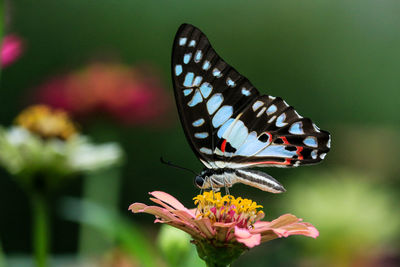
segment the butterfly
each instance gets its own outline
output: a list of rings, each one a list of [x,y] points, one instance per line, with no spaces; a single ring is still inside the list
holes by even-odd
[[[206,168],[195,178],[195,184],[200,188],[218,190],[223,187],[228,188],[237,183],[241,183],[274,193],[279,193],[287,191],[278,181],[266,173],[249,168],[256,167],[296,167],[302,165],[314,164],[323,160],[330,149],[331,138],[328,132],[320,129],[309,119],[301,116],[281,98],[268,95],[261,95],[251,82],[223,60],[212,47],[204,33],[194,26],[189,24],[182,24],[178,30],[174,40],[171,64],[174,92],[179,115],[186,137],[193,151]]]

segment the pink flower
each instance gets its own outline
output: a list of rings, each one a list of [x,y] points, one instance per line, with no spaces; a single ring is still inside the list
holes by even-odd
[[[263,207],[248,199],[236,198],[230,195],[221,196],[221,192],[206,192],[194,198],[197,208],[193,209],[189,209],[185,207],[174,197],[166,193],[159,191],[155,191],[150,193],[154,198],[149,198],[159,206],[150,206],[140,203],[134,203],[128,208],[134,213],[148,213],[156,216],[155,222],[168,224],[184,231],[191,235],[193,239],[193,243],[196,244],[199,254],[204,260],[217,257],[220,252],[220,248],[236,250],[235,257],[238,257],[247,248],[251,248],[258,245],[263,242],[292,235],[302,235],[316,238],[319,234],[317,229],[309,223],[302,222],[302,220],[291,214],[285,214],[272,221],[259,221],[264,217],[264,213],[260,209]],[[218,253],[213,254],[214,248],[218,248]],[[211,252],[212,257],[208,256]]]
[[[22,53],[23,49],[21,40],[18,36],[14,35],[8,35],[3,38],[3,40],[1,50],[1,57],[0,55],[2,69],[6,67],[12,63],[17,59],[19,58]]]
[[[134,68],[120,64],[93,63],[81,70],[73,72],[69,74],[57,77],[40,86],[38,94],[38,101],[57,108],[61,108],[78,117],[88,117],[93,116],[98,117],[99,113],[104,114],[116,119],[125,124],[139,124],[152,123],[165,119],[165,115],[169,105],[169,98],[161,84],[158,77],[152,72],[146,71],[142,68]]]

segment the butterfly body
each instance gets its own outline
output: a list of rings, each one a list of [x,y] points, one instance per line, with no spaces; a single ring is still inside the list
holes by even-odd
[[[254,186],[263,190],[275,193],[283,192],[284,188],[272,177],[262,172],[248,169],[254,167],[293,167],[318,163],[322,160],[330,149],[330,133],[319,129],[310,119],[301,116],[281,98],[268,95],[261,95],[251,82],[223,60],[214,50],[206,36],[197,28],[188,24],[183,24],[178,30],[174,41],[172,57],[172,75],[175,97],[180,118],[186,137],[193,151],[206,168],[198,177],[204,180],[200,188],[218,188],[224,186],[229,187],[238,182]]]
[[[249,185],[260,189],[264,191],[267,191],[275,193],[281,193],[286,191],[282,185],[276,180],[274,178],[263,172],[250,169],[237,169],[229,168],[215,169],[211,169],[205,168],[195,179],[196,186],[202,189],[209,189],[211,188],[216,191],[223,187],[232,187],[236,183],[241,183]]]

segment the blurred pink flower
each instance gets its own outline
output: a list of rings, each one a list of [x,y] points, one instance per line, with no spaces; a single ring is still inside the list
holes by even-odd
[[[55,107],[63,109],[76,116],[82,116],[86,117],[91,115],[98,116],[99,112],[110,116],[126,124],[133,124],[152,123],[163,118],[169,106],[169,97],[164,89],[161,85],[159,78],[153,73],[140,68],[133,68],[121,64],[93,63],[81,70],[62,76],[56,77],[39,87],[38,98],[39,102]]]
[[[302,220],[291,214],[285,214],[272,221],[259,221],[264,217],[264,213],[260,210],[261,206],[248,199],[236,198],[230,195],[226,195],[222,197],[220,192],[206,192],[194,198],[197,209],[189,209],[185,207],[174,197],[166,193],[159,191],[155,191],[150,193],[154,198],[149,198],[154,202],[160,206],[150,206],[140,203],[134,203],[128,208],[134,213],[146,213],[154,215],[156,218],[155,222],[168,224],[188,233],[193,237],[193,242],[202,253],[210,255],[213,248],[235,248],[239,255],[247,248],[251,248],[265,242],[278,238],[287,237],[291,235],[302,235],[316,238],[319,234],[318,230],[309,223],[301,222]]]
[[[6,35],[3,39],[1,50],[1,57],[0,55],[2,69],[6,67],[12,63],[21,56],[21,55],[23,51],[23,47],[21,39],[18,36],[9,34],[11,35]]]

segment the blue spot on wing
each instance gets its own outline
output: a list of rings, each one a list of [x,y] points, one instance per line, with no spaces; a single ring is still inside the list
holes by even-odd
[[[212,123],[215,128],[217,128],[220,126],[227,120],[231,117],[233,113],[233,109],[232,106],[224,106],[220,108],[214,116],[212,120]]]
[[[205,120],[201,118],[202,119],[199,119],[193,122],[192,124],[194,127],[198,127],[202,125],[205,121]]]
[[[204,61],[203,67],[202,65],[203,70],[208,70],[209,69],[211,65],[209,61],[205,60],[207,61]]]
[[[207,138],[209,134],[206,132],[203,132],[199,133],[195,133],[194,135],[196,138],[201,139]]]
[[[219,129],[217,133],[217,135],[219,138],[223,138],[222,137],[225,132],[233,122],[235,120],[232,118],[230,119],[223,124]]]
[[[213,88],[209,83],[206,82],[204,83],[200,86],[200,90],[204,98],[207,98],[210,94],[211,93]]]
[[[197,63],[200,62],[200,61],[202,57],[202,51],[200,50],[198,50],[195,55],[195,59],[193,60]]]
[[[182,70],[182,65],[177,65],[176,64],[175,69],[176,76],[178,76],[182,73],[183,69]]]
[[[191,58],[192,54],[190,53],[186,54],[185,53],[183,60],[184,63],[187,64],[188,64]]]
[[[275,125],[278,127],[282,127],[286,125],[286,124],[288,124],[283,121],[287,118],[286,117],[285,113],[282,113],[277,119]]]
[[[273,105],[269,106],[266,112],[267,112],[267,116],[268,115],[275,113],[277,110],[277,109],[276,105]]]
[[[186,87],[191,87],[193,82],[194,74],[193,72],[188,72],[185,77],[185,79],[183,85]]]
[[[183,37],[185,38],[180,38],[179,43],[180,46],[182,46],[186,44],[187,38]]]
[[[250,96],[251,93],[250,90],[247,89],[243,87],[241,93],[242,91],[242,94],[246,96]]]
[[[219,108],[223,101],[223,97],[222,94],[218,93],[215,93],[207,102],[207,108],[208,112],[210,115],[212,114]]]
[[[199,91],[200,90],[196,90],[191,101],[188,104],[188,106],[192,107],[203,101],[202,97]]]
[[[187,96],[194,90],[192,89],[187,89],[183,90],[184,95]]]
[[[289,131],[289,133],[293,134],[298,135],[304,134],[304,132],[302,128],[302,122],[300,121],[293,123],[290,128]]]
[[[318,146],[317,141],[315,137],[310,136],[310,137],[305,138],[303,142],[306,145],[310,147],[312,147],[317,148]]]

